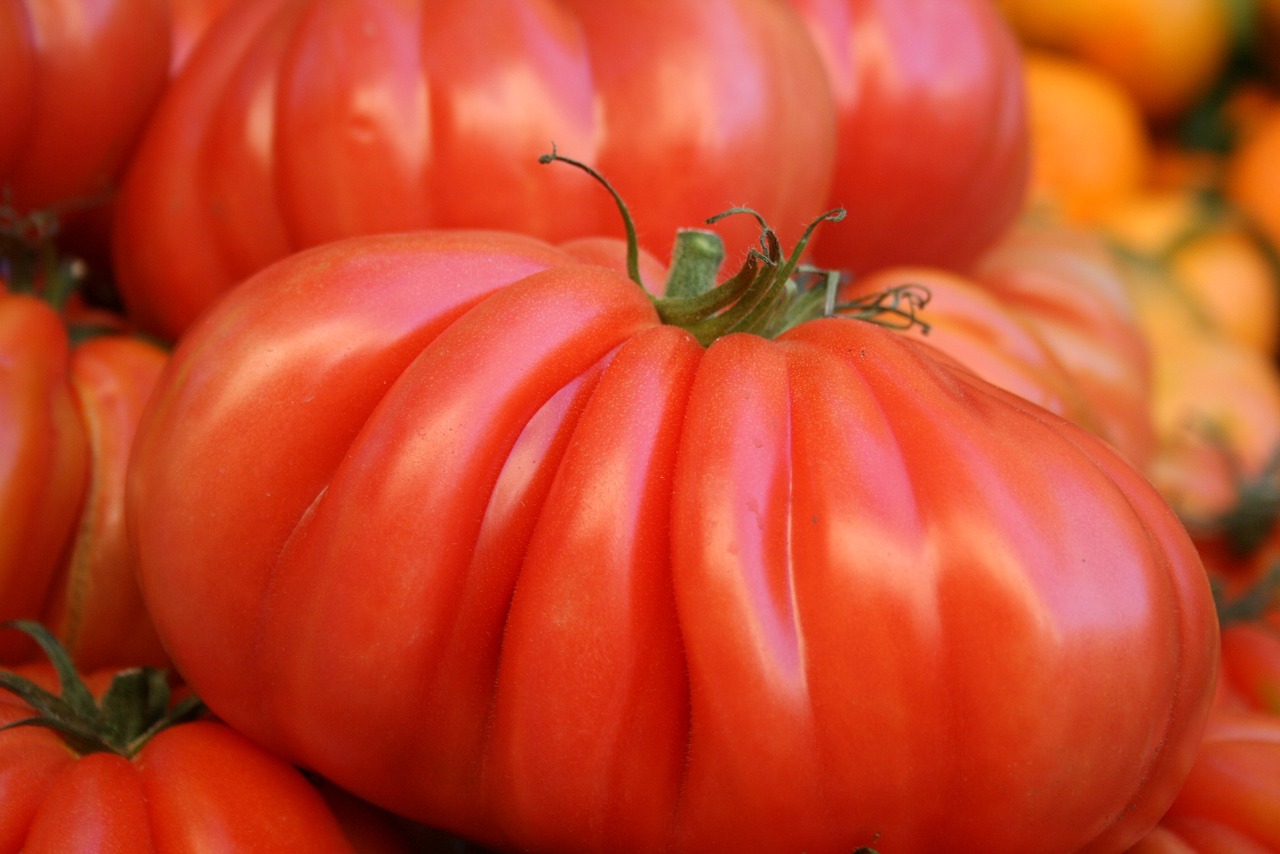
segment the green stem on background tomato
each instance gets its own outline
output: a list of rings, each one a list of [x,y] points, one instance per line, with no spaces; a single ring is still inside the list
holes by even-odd
[[[60,226],[57,214],[47,211],[37,211],[21,215],[5,200],[0,200],[0,278],[12,292],[31,294],[39,297],[61,312],[67,301],[77,288],[83,271],[78,261],[59,257],[55,239]]]
[[[129,668],[116,674],[100,703],[94,698],[79,675],[67,652],[45,626],[36,621],[16,620],[2,624],[28,634],[45,652],[59,677],[60,693],[54,694],[15,673],[0,670],[0,690],[8,691],[26,702],[34,712],[33,716],[0,727],[0,731],[21,726],[40,726],[57,732],[70,749],[81,755],[97,752],[108,752],[131,758],[152,737],[164,729],[197,716],[204,710],[203,703],[192,694],[170,708],[171,692],[166,672],[153,668]]]

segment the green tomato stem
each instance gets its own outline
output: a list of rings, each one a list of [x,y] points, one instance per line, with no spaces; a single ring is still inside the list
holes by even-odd
[[[153,668],[132,668],[117,673],[99,703],[89,691],[67,652],[47,628],[34,620],[15,620],[2,625],[26,633],[43,649],[59,677],[60,689],[57,695],[12,672],[0,671],[0,688],[23,700],[34,711],[32,716],[0,727],[0,731],[23,726],[37,726],[57,732],[69,748],[80,755],[106,751],[131,759],[153,735],[166,728],[191,719],[204,711],[203,703],[193,695],[170,707],[171,693],[166,672]]]
[[[824,316],[840,315],[896,327],[919,324],[927,333],[928,327],[915,316],[928,300],[927,290],[909,285],[846,303],[838,303],[839,274],[802,268],[799,262],[816,228],[824,222],[838,222],[846,216],[843,209],[828,210],[809,224],[789,254],[784,254],[776,233],[758,212],[738,206],[707,219],[708,226],[732,215],[746,214],[755,218],[760,228],[759,248],[751,249],[738,272],[719,286],[715,284],[725,252],[721,239],[711,231],[688,229],[678,232],[663,298],[649,295],[662,322],[688,330],[705,346],[726,335],[738,332],[773,338],[801,323]],[[558,154],[554,149],[539,159],[541,163],[564,162],[589,173],[612,195],[622,218],[626,235],[628,277],[643,289],[638,267],[639,244],[633,219],[619,192],[596,170],[580,162]]]

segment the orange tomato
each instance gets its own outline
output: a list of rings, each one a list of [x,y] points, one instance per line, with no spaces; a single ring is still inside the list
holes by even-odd
[[[1169,284],[1163,271],[1148,264],[1125,264],[1125,280],[1152,356],[1152,413],[1159,447],[1146,473],[1183,520],[1202,538],[1216,537],[1222,518],[1240,508],[1245,484],[1259,484],[1268,476],[1276,449],[1280,447],[1280,377],[1271,359],[1217,332],[1203,313]]]
[[[1105,71],[1124,86],[1146,116],[1161,122],[1175,119],[1208,90],[1223,69],[1230,49],[1230,18],[1222,0],[997,0],[997,4],[1026,44],[1063,51]]]
[[[1280,288],[1276,268],[1258,237],[1236,216],[1206,201],[1203,195],[1189,188],[1147,191],[1116,207],[1102,223],[1108,234],[1128,252],[1159,269],[1170,289],[1189,302],[1192,310],[1204,317],[1208,325],[1243,345],[1270,356],[1280,343]]]
[[[1227,164],[1224,189],[1229,199],[1249,217],[1274,245],[1280,246],[1280,105],[1271,105],[1259,116],[1234,152]]]
[[[1111,208],[1138,192],[1146,181],[1152,158],[1152,144],[1136,104],[1124,89],[1101,72],[1080,61],[1033,51],[1027,53],[1025,66],[1032,159],[1031,205],[1051,209],[1072,222],[1091,223],[1103,217]]]
[[[1258,0],[1255,4],[1255,16],[1253,24],[1258,39],[1257,54],[1273,79],[1280,80],[1280,0]]]
[[[1220,518],[1239,507],[1244,484],[1259,483],[1267,476],[1280,441],[1280,378],[1270,360],[1221,336],[1204,332],[1152,341],[1154,373],[1153,411],[1160,448],[1147,474],[1185,522],[1199,530],[1211,530]]]

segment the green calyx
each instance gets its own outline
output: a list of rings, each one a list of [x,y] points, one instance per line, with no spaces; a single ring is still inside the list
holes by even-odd
[[[60,229],[59,217],[53,212],[43,210],[20,215],[10,204],[6,196],[0,199],[0,281],[6,282],[8,291],[39,296],[60,312],[68,299],[78,288],[85,274],[84,264],[77,259],[63,257],[58,252],[55,239]]]
[[[733,208],[707,220],[708,226],[734,214],[754,216],[761,230],[758,248],[752,247],[737,274],[717,285],[718,273],[725,254],[722,241],[714,232],[690,228],[678,232],[663,297],[650,296],[662,322],[690,331],[704,346],[730,333],[745,332],[773,339],[801,323],[822,317],[843,316],[897,328],[919,325],[926,333],[929,327],[916,316],[929,300],[929,292],[921,286],[905,285],[843,303],[837,300],[841,279],[839,273],[802,266],[799,262],[816,228],[824,222],[839,222],[846,214],[841,208],[825,212],[810,223],[789,255],[784,253],[776,233],[758,213],[748,208]],[[584,170],[602,184],[613,197],[623,219],[627,244],[628,276],[643,288],[639,273],[637,232],[627,207],[617,191],[598,172],[583,163],[559,155],[555,150],[539,159],[543,164],[560,161]]]
[[[205,710],[198,697],[190,696],[170,707],[171,691],[166,673],[156,668],[131,668],[117,674],[100,701],[95,699],[82,680],[68,654],[47,628],[35,621],[17,620],[2,625],[25,632],[44,650],[59,677],[60,689],[57,695],[12,672],[0,671],[0,688],[18,697],[31,707],[34,715],[0,727],[0,731],[23,726],[38,726],[57,732],[70,749],[81,755],[106,751],[131,759],[153,735],[171,726],[192,719]]]

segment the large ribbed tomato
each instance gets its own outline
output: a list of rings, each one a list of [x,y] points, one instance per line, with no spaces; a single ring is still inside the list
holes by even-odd
[[[0,166],[0,200],[23,211],[58,205],[75,209],[90,203],[101,203],[114,185],[168,77],[170,50],[170,18],[168,0],[3,0],[0,4]]]
[[[65,320],[46,302],[31,295],[7,292],[0,280],[0,518],[0,619],[39,618],[51,625],[82,667],[96,668],[112,664],[162,664],[166,659],[145,613],[125,535],[124,512],[125,470],[137,422],[168,355],[153,343],[123,334],[102,335],[71,345]],[[14,643],[15,636],[0,639],[0,661],[11,661],[30,650]]]
[[[802,287],[789,303],[775,255],[716,291],[674,282],[658,303],[625,276],[523,235],[454,231],[349,238],[305,251],[269,267],[231,292],[184,336],[141,424],[129,481],[129,509],[145,598],[178,668],[212,708],[242,731],[375,803],[501,849],[555,852],[759,851],[1010,852],[1118,851],[1156,823],[1187,771],[1209,702],[1217,653],[1216,618],[1203,571],[1187,535],[1151,486],[1098,439],[901,336],[847,316],[795,321],[819,294]],[[690,308],[728,293],[741,296],[720,314]]]
[[[302,247],[354,234],[430,226],[508,228],[555,240],[615,229],[614,209],[588,178],[575,173],[541,169],[536,160],[552,143],[608,173],[649,230],[640,236],[649,249],[665,256],[674,230],[736,204],[751,203],[794,236],[824,200],[831,176],[835,118],[823,68],[800,20],[778,0],[499,0],[260,0],[235,5],[220,18],[162,103],[126,181],[116,239],[117,273],[127,305],[145,326],[168,337],[178,334],[216,295],[269,262]]]
[[[850,283],[851,292],[863,294],[906,283],[927,289],[931,296],[923,317],[931,327],[927,341],[953,356],[987,380],[1027,398],[1109,440],[1134,466],[1145,470],[1156,450],[1152,405],[1151,358],[1143,330],[1129,299],[1122,272],[1100,241],[1088,233],[1056,226],[1027,223],[1008,231],[996,245],[979,259],[968,277],[931,268],[909,267],[889,268]]]
[[[836,101],[838,132],[835,169],[827,206],[845,208],[849,214],[842,227],[817,235],[813,257],[823,266],[846,269],[861,275],[889,265],[918,264],[963,269],[1000,236],[1022,207],[1030,167],[1021,52],[1007,25],[988,0],[788,0],[804,18],[823,59]]]

